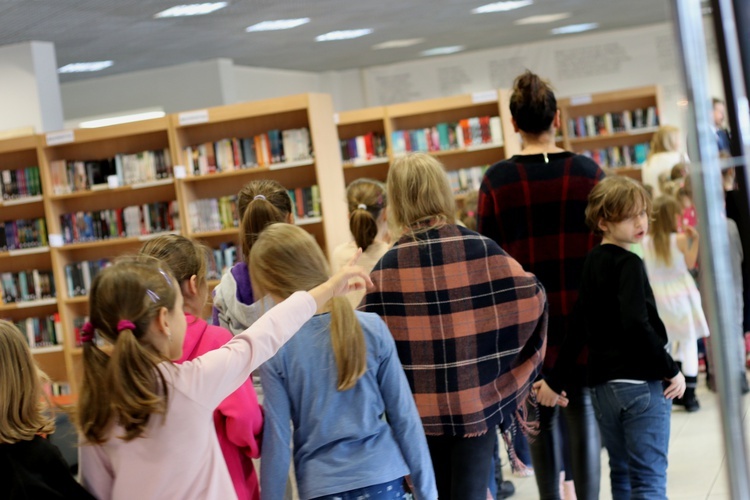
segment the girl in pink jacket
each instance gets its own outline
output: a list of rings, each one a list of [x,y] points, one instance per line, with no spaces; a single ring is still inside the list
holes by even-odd
[[[180,364],[194,359],[207,352],[218,349],[232,339],[233,335],[226,329],[208,324],[201,316],[208,294],[206,275],[206,249],[201,245],[183,236],[170,234],[151,239],[141,249],[141,253],[156,257],[168,266],[178,281],[184,301],[184,309],[187,325],[182,354],[176,363]],[[263,414],[250,378],[241,387],[221,402],[214,412],[213,417],[220,446],[236,491],[238,498],[256,500],[260,499],[258,478],[251,459],[260,457],[260,445],[262,441]]]

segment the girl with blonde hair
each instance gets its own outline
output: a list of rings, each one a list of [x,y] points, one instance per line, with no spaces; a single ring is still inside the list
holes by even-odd
[[[16,499],[62,498],[71,499],[87,499],[92,498],[73,477],[60,451],[43,436],[54,432],[55,425],[50,413],[47,399],[42,389],[42,379],[46,377],[36,366],[24,335],[16,326],[5,320],[0,320],[0,480],[5,498]]]
[[[208,324],[201,316],[207,298],[206,263],[207,249],[202,245],[180,235],[163,235],[151,239],[142,246],[140,253],[157,258],[167,266],[176,278],[182,295],[187,328],[181,356],[176,362],[180,364],[197,358],[203,354],[220,348],[233,338],[231,332],[218,326]],[[234,392],[221,402],[214,412],[213,418],[220,446],[236,491],[238,499],[260,499],[259,483],[252,459],[260,459],[260,448],[263,425],[263,415],[251,380],[247,380]]]
[[[642,166],[642,183],[652,187],[654,200],[663,194],[659,180],[664,173],[668,178],[674,166],[678,164],[687,162],[687,156],[682,150],[682,144],[679,128],[671,125],[662,125],[654,134],[651,141],[649,155],[646,161]]]
[[[89,297],[90,323],[83,327],[84,356],[84,374],[78,409],[77,421],[83,440],[80,465],[84,485],[98,498],[127,499],[135,498],[230,499],[237,497],[213,424],[214,411],[223,400],[246,382],[251,372],[277,352],[316,311],[333,297],[347,293],[359,285],[349,285],[350,278],[361,277],[368,281],[366,273],[354,265],[357,256],[333,277],[306,292],[295,293],[222,347],[183,364],[174,364],[183,354],[183,345],[187,326],[178,282],[164,264],[155,259],[141,256],[121,260],[100,272],[93,281]],[[101,342],[111,344],[111,351],[100,348]]]
[[[673,404],[682,405],[689,412],[698,411],[700,405],[695,395],[699,368],[698,363],[698,340],[709,335],[708,325],[702,308],[700,295],[694,280],[689,271],[696,266],[698,254],[698,233],[692,226],[684,226],[682,233],[677,232],[681,225],[682,205],[677,199],[670,196],[662,196],[655,200],[653,206],[653,219],[648,236],[643,240],[644,260],[648,277],[652,287],[659,315],[666,328],[667,335],[672,345],[672,353],[685,377],[687,387],[684,396],[675,400]]]
[[[435,482],[424,433],[388,328],[377,315],[353,311],[346,298],[339,297],[321,305],[315,316],[302,326],[298,334],[261,368],[261,378],[265,395],[266,423],[263,446],[262,498],[272,500],[281,499],[291,456],[290,443],[293,435],[294,462],[300,497],[304,499],[363,498],[381,499],[403,498],[403,477],[410,473],[419,499],[436,499]],[[328,279],[329,269],[323,253],[312,237],[302,229],[289,224],[273,224],[261,234],[250,255],[250,266],[257,290],[279,301],[286,299],[298,287],[314,287]],[[293,434],[288,424],[291,419],[294,427]]]
[[[375,266],[371,275],[375,288],[366,294],[361,309],[378,314],[384,319],[396,341],[396,346],[421,417],[437,479],[438,494],[441,499],[485,500],[493,458],[497,425],[505,432],[514,420],[517,408],[522,405],[541,366],[546,336],[547,301],[541,284],[491,240],[455,223],[455,200],[442,164],[430,155],[417,153],[401,157],[393,162],[388,173],[389,217],[402,235]]]
[[[339,245],[334,251],[332,257],[332,266],[334,271],[343,266],[360,247],[364,251],[360,261],[360,266],[369,271],[389,248],[390,239],[386,217],[386,211],[387,199],[385,186],[381,182],[371,179],[363,178],[354,181],[347,188],[347,200],[349,211],[350,230],[353,237],[352,241]],[[349,299],[353,307],[358,306],[365,292],[361,292],[356,294],[352,294]]]

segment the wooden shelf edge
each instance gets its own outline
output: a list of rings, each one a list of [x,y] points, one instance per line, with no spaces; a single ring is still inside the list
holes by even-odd
[[[32,355],[47,354],[52,353],[63,352],[65,348],[61,345],[49,345],[51,346],[36,347],[32,347],[31,350]]]
[[[658,130],[658,127],[647,127],[645,128],[633,129],[629,131],[619,132],[611,134],[582,137],[570,137],[569,141],[572,144],[583,144],[591,142],[603,142],[622,139],[642,135],[646,135],[650,136]]]
[[[249,175],[255,175],[268,172],[314,165],[315,161],[313,158],[291,162],[278,163],[265,166],[250,167],[222,172],[218,172],[210,174],[196,175],[189,175],[180,180],[184,182],[199,182],[225,178]]]
[[[4,200],[0,202],[0,207],[8,207],[29,204],[39,203],[43,202],[43,195],[36,195],[34,196],[30,196],[22,197],[11,199]]]
[[[389,157],[378,157],[367,160],[359,160],[344,162],[342,167],[345,169],[352,169],[362,167],[389,163]]]
[[[162,232],[130,237],[111,238],[107,239],[83,242],[69,243],[63,245],[55,248],[61,251],[70,251],[93,248],[104,247],[113,245],[122,246],[132,244],[149,240],[159,236],[170,234],[180,234],[180,231],[164,231]]]
[[[128,192],[128,191],[161,187],[175,184],[174,178],[169,178],[121,186],[114,188],[105,187],[101,188],[96,188],[68,193],[53,195],[49,198],[53,201],[67,200],[110,195],[114,193]]]

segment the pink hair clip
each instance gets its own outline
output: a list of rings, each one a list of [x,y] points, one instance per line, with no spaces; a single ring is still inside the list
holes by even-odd
[[[93,342],[95,335],[95,328],[90,322],[86,322],[83,326],[81,330],[82,333],[81,338],[81,342],[84,343]]]
[[[117,329],[118,333],[124,330],[128,329],[133,331],[136,329],[136,325],[132,322],[128,320],[120,320],[117,325]]]

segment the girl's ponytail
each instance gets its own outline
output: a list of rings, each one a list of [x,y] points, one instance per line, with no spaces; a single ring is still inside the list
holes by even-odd
[[[259,234],[270,224],[280,222],[287,222],[292,209],[291,200],[287,191],[281,184],[273,180],[261,180],[251,182],[244,186],[238,196],[238,207],[241,223],[240,222],[241,233],[240,240],[243,258],[245,262],[249,262],[249,253]]]
[[[385,185],[375,180],[363,178],[351,183],[347,189],[347,199],[350,216],[350,230],[358,247],[365,251],[374,241],[378,233],[377,219],[381,214],[387,203]]]
[[[110,398],[111,392],[106,384],[101,383],[106,379],[110,359],[109,355],[100,349],[93,340],[83,342],[83,361],[84,367],[82,385],[86,390],[81,391],[76,419],[80,431],[89,443],[100,444],[106,441],[106,427],[111,418]]]
[[[330,332],[333,351],[336,362],[338,376],[337,387],[338,391],[345,391],[355,386],[357,382],[364,374],[367,368],[366,352],[367,348],[362,328],[349,301],[344,297],[334,297],[331,302],[331,328]]]

